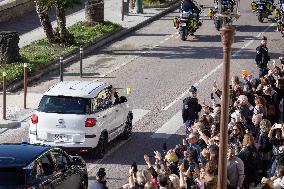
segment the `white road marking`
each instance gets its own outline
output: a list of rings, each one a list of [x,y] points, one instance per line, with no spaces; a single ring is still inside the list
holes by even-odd
[[[178,130],[183,124],[182,116],[182,112],[180,111],[179,111],[168,121],[153,134],[152,134],[151,138],[156,139],[158,138],[167,139],[173,134],[175,134]]]
[[[115,147],[111,148],[111,150],[106,153],[104,157],[104,159],[98,160],[93,163],[87,163],[87,167],[88,171],[89,172],[96,167],[96,165],[101,163],[103,160],[109,156],[123,145],[128,141],[124,141],[122,142],[121,142],[117,145]],[[141,120],[144,116],[150,112],[150,110],[138,109],[133,109],[132,111],[133,115],[133,119],[132,124],[133,122],[133,127],[136,126],[136,123]],[[89,185],[91,186],[90,183]]]
[[[159,45],[155,45],[154,47],[159,47]]]
[[[166,38],[165,41],[169,40],[171,38]]]
[[[176,32],[175,35],[179,34],[179,32]]]
[[[170,37],[174,37],[174,34],[170,36]]]
[[[212,75],[222,67],[222,64],[219,64],[219,65],[204,76],[197,82],[193,85],[196,87],[205,80]],[[171,107],[177,102],[184,98],[184,97],[188,92],[188,90],[187,90],[184,92],[168,105],[161,110],[167,111],[165,110],[167,110]],[[254,40],[251,40],[247,43],[240,49],[233,54],[232,57],[236,56],[246,48],[253,43],[256,39],[252,39]],[[263,32],[259,33],[256,37],[258,37],[264,34],[268,29],[274,25],[275,24],[270,24]],[[176,38],[178,37],[177,35]]]
[[[163,42],[165,41],[160,41],[161,44],[165,43]]]
[[[176,39],[180,37],[178,36],[175,37]]]

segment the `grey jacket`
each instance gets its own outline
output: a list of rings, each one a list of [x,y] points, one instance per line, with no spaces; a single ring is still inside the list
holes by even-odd
[[[227,176],[229,183],[231,187],[242,187],[243,182],[245,177],[244,172],[244,166],[243,161],[239,158],[235,156],[230,160],[228,160],[227,167]]]

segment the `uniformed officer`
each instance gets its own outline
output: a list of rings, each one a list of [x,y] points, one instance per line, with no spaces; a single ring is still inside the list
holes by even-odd
[[[268,72],[267,65],[270,60],[270,56],[268,55],[267,40],[267,39],[264,35],[261,41],[261,45],[256,48],[256,56],[255,60],[257,65],[259,69],[259,77],[261,77],[265,76]]]
[[[192,86],[191,87],[189,90],[189,97],[186,97],[183,101],[183,103],[182,116],[185,128],[185,133],[189,135],[189,131],[188,130],[194,122],[198,117],[198,113],[201,111],[202,107],[198,102],[197,95],[197,91],[196,87]]]
[[[96,179],[92,187],[92,189],[108,189],[108,187],[106,185],[106,175],[105,168],[100,168],[96,175]]]

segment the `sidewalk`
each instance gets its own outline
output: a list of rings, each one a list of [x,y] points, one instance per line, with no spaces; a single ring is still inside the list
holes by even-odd
[[[43,30],[40,26],[39,20],[35,11],[16,20],[9,21],[7,22],[1,23],[0,27],[0,31],[3,30],[17,30],[20,34],[20,39],[19,46],[22,47],[36,40],[43,39],[41,38],[45,37]],[[121,20],[121,5],[120,0],[104,0],[104,12],[105,20],[120,24],[123,28],[129,28],[134,26],[147,19],[152,17],[159,13],[165,9],[157,8],[148,8],[143,10],[144,14],[135,14],[130,12],[128,16],[124,16],[124,21]],[[85,20],[84,19],[85,14],[84,9],[84,0],[82,4],[75,7],[75,11],[71,11],[71,13],[66,17],[67,26],[70,26],[77,22]],[[55,18],[53,11],[50,17],[53,22],[51,23],[55,28],[57,24]]]
[[[23,109],[23,92],[15,93],[7,93],[7,120],[2,120],[3,104],[3,100],[1,96],[0,100],[0,128],[10,128],[19,126],[21,122],[25,120],[32,115],[33,111],[36,109],[44,91],[57,82],[58,82],[57,76],[53,77],[48,78],[50,79],[41,80],[32,87],[29,86],[27,100],[27,109]],[[123,21],[121,21],[121,11],[120,7],[113,6],[118,2],[115,0],[105,0],[105,20],[120,24],[127,29],[132,28],[147,21],[168,9],[169,8],[148,8],[143,10],[144,14],[139,14],[129,13],[129,16],[125,16]],[[44,37],[44,33],[42,28],[36,26],[39,26],[38,16],[34,13],[31,14],[17,20],[7,22],[0,25],[0,30],[14,30],[22,25],[26,27],[19,30],[20,38],[19,46],[21,47]],[[117,69],[117,62],[123,62],[120,56],[115,60],[106,63],[110,66],[101,65],[94,65],[95,60],[109,56],[110,55],[97,55],[95,56],[90,56],[84,60],[84,65],[89,68],[89,72],[95,73],[101,77]],[[81,9],[77,7],[78,11],[68,15],[67,18],[67,25],[69,26],[79,21],[84,20],[84,8],[81,4]],[[78,77],[74,76],[74,72],[79,71],[78,64],[72,64],[63,70],[67,77],[63,80],[71,80],[78,79]],[[56,26],[56,21],[52,23]]]

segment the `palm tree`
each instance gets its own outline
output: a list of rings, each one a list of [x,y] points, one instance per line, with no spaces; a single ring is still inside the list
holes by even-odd
[[[61,44],[65,43],[67,39],[67,36],[68,32],[66,26],[66,14],[65,12],[66,8],[66,4],[67,4],[66,0],[54,0],[54,5],[56,9],[56,16],[58,28],[59,33],[60,41]]]
[[[47,38],[50,43],[54,43],[54,35],[53,30],[48,14],[49,11],[52,6],[52,1],[50,0],[34,0],[36,9],[36,11],[40,20],[41,26],[42,26]]]
[[[102,23],[104,22],[104,0],[88,0],[85,4],[85,18],[86,22],[91,24]]]

